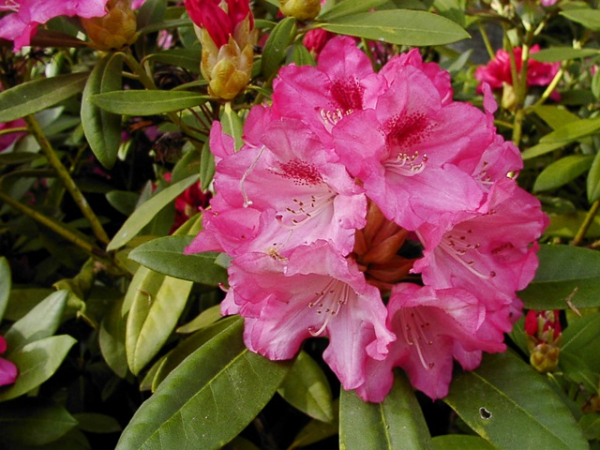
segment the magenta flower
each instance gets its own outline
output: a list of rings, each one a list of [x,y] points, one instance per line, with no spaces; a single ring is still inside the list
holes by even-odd
[[[26,134],[25,132],[17,132],[15,133],[11,133],[0,135],[0,152],[4,151],[9,147],[20,137]],[[26,126],[26,122],[22,119],[18,119],[10,122],[0,123],[0,131],[16,128],[21,128]]]
[[[24,46],[30,45],[30,39],[36,32],[38,25],[44,24],[54,17],[63,16],[77,16],[85,18],[98,17],[106,14],[105,6],[108,0],[1,0],[0,5],[0,11],[12,12],[0,18],[0,37],[14,42],[14,50],[18,51]]]
[[[18,373],[17,368],[14,363],[3,358],[0,358],[0,386],[2,386],[14,383],[17,377]],[[4,338],[0,335],[0,354],[3,354],[7,348],[7,344]]]
[[[233,36],[238,31],[238,27],[247,17],[250,22],[250,29],[253,29],[253,18],[248,0],[226,0],[227,11],[220,7],[221,0],[185,0],[184,4],[192,20],[197,26],[207,30],[208,33],[217,47],[221,47],[225,45],[229,42],[229,36]]]

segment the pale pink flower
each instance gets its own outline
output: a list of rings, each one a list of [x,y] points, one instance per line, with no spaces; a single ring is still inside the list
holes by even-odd
[[[14,383],[16,379],[18,374],[18,370],[14,363],[3,358],[0,358],[0,386],[2,386]],[[5,339],[0,335],[0,354],[3,354],[7,348],[7,344]]]
[[[307,246],[300,246],[291,251],[276,255],[261,253],[247,253],[235,259],[230,268],[230,290],[225,304],[238,311],[245,319],[244,341],[249,349],[275,360],[293,358],[303,341],[311,337],[328,336],[330,343],[324,354],[324,358],[340,380],[345,389],[354,389],[365,382],[364,368],[369,360],[383,360],[387,354],[387,346],[396,336],[385,328],[386,310],[381,300],[378,289],[368,284],[354,262],[343,257],[328,242],[320,241]]]
[[[106,13],[105,6],[108,0],[0,0],[0,11],[12,12],[0,18],[0,37],[14,42],[14,50],[17,51],[30,44],[30,38],[35,34],[38,25],[44,24],[54,17],[63,16],[77,16],[87,18],[104,16]]]

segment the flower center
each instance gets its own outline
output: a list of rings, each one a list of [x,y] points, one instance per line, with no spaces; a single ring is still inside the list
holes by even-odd
[[[343,80],[337,80],[332,83],[331,90],[331,94],[337,105],[342,111],[347,112],[354,110],[359,110],[363,109],[363,99],[364,87],[362,87],[357,79],[353,77],[349,77]]]
[[[486,280],[494,278],[497,274],[493,271],[486,272],[486,270],[477,268],[475,263],[477,258],[481,258],[481,254],[479,250],[480,244],[471,240],[472,230],[468,228],[464,233],[459,230],[455,230],[459,233],[447,233],[442,239],[439,245],[446,253],[471,273],[480,278]]]
[[[294,184],[305,186],[322,184],[323,180],[321,175],[315,166],[306,162],[296,158],[285,163],[280,163],[279,166],[282,172],[278,173],[282,177],[293,180]]]
[[[419,308],[405,308],[400,311],[400,317],[402,333],[405,340],[409,346],[413,346],[417,352],[421,364],[425,370],[431,370],[435,365],[435,363],[426,361],[422,346],[426,345],[430,346],[434,344],[433,338],[427,334],[431,332],[431,324],[423,316]]]
[[[315,310],[315,312],[323,321],[318,330],[311,326],[308,329],[312,336],[316,337],[322,334],[326,328],[330,319],[338,314],[342,306],[347,303],[351,290],[348,284],[335,280],[331,280],[322,290],[314,294],[314,300],[308,303],[308,307]]]

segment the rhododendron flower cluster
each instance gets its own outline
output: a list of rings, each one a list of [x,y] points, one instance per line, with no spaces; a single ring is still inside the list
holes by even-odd
[[[538,201],[507,176],[520,170],[522,162],[516,147],[498,135],[492,123],[495,103],[487,90],[484,112],[468,104],[453,101],[449,74],[433,63],[424,63],[417,49],[395,57],[377,74],[351,37],[335,37],[322,49],[317,67],[292,65],[282,68],[275,82],[272,106],[254,106],[245,122],[243,147],[236,153],[232,136],[223,133],[218,121],[213,127],[209,141],[216,160],[215,195],[203,218],[204,229],[185,252],[221,251],[231,256],[229,288],[221,309],[224,314],[239,314],[245,318],[244,340],[248,348],[273,360],[293,358],[308,337],[326,337],[330,340],[323,356],[346,390],[356,390],[363,400],[381,402],[393,384],[393,367],[403,368],[414,386],[434,399],[446,396],[455,359],[467,370],[478,367],[483,353],[505,351],[504,337],[521,314],[521,303],[515,294],[532,280],[537,264],[535,241],[548,223]]]

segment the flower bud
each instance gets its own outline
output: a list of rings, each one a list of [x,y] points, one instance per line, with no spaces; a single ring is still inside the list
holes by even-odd
[[[105,16],[86,19],[81,19],[82,24],[88,36],[98,49],[105,50],[120,49],[125,46],[134,43],[137,37],[137,27],[136,18],[131,6],[131,0],[109,0],[106,6],[108,12]]]
[[[320,12],[321,6],[320,0],[280,0],[280,8],[282,13],[286,16],[293,17],[301,21],[307,21],[315,19]]]
[[[560,340],[562,329],[560,324],[558,311],[536,311],[530,310],[525,317],[525,330],[528,347],[530,351],[530,362],[535,369],[539,372],[544,373],[553,371],[557,367],[560,350]]]

